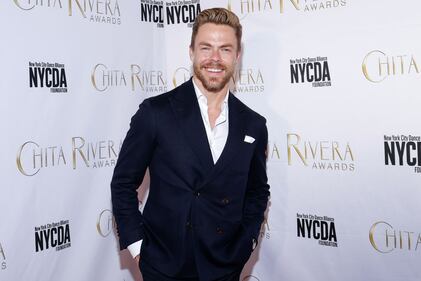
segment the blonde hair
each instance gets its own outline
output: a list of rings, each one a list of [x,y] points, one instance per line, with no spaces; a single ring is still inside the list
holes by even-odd
[[[219,25],[228,25],[234,29],[237,40],[237,48],[240,52],[241,48],[242,26],[241,25],[238,17],[232,12],[224,8],[213,8],[207,9],[202,11],[196,18],[192,29],[192,33],[190,47],[192,49],[194,49],[194,45],[196,36],[200,27],[201,26],[207,23],[213,23]]]

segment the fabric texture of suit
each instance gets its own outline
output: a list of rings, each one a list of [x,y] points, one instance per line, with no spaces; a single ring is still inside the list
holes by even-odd
[[[197,273],[201,281],[211,281],[242,268],[252,252],[252,241],[258,237],[269,195],[269,187],[267,183],[266,164],[267,129],[265,119],[250,109],[230,93],[228,98],[229,118],[229,129],[228,138],[221,156],[214,165],[192,80],[190,80],[167,93],[144,100],[136,114],[132,118],[129,131],[123,143],[113,176],[111,184],[113,211],[116,220],[121,250],[142,238],[141,258],[160,272],[168,276],[178,277],[181,273],[187,254],[188,243],[192,243]],[[150,174],[150,189],[147,201],[142,214],[138,209],[137,189],[148,167]],[[256,140],[252,143],[244,141],[246,135]]]

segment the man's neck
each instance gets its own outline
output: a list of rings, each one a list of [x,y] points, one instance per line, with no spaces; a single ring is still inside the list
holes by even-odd
[[[224,88],[217,92],[210,92],[208,91],[204,88],[202,83],[197,77],[193,76],[194,81],[197,86],[203,94],[207,98],[207,102],[208,108],[221,108],[221,104],[222,104],[225,98],[228,93],[228,87],[229,87],[228,83],[226,84]]]

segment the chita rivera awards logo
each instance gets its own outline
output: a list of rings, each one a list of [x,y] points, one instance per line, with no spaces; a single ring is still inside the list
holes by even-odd
[[[312,87],[322,87],[331,86],[331,76],[327,57],[317,56],[319,57],[310,57],[304,58],[290,59],[290,70],[291,84],[308,83],[312,85]]]
[[[192,27],[197,15],[200,13],[201,9],[199,0],[181,0],[170,1],[148,0],[140,0],[140,18],[141,22],[146,22],[156,24],[157,27],[162,28],[167,25],[185,24],[189,27]]]
[[[333,9],[345,7],[347,4],[347,0],[279,0],[228,0],[227,8],[237,14],[242,18],[249,14],[268,12],[280,13],[281,14],[293,12],[303,12],[307,13],[316,12]]]
[[[241,69],[237,69],[234,73],[232,79],[232,86],[231,88],[233,92],[238,94],[257,93],[263,93],[265,88],[264,76],[260,68],[246,67],[242,67]]]
[[[420,73],[420,69],[416,58],[414,54],[406,53],[408,54],[388,54],[380,50],[373,50],[368,53],[364,58],[362,64],[362,71],[365,78],[369,81],[375,83],[379,83],[390,77],[398,78],[399,77],[411,75],[416,75]]]
[[[96,228],[99,235],[105,238],[106,237],[110,235],[116,228],[116,223],[113,216],[112,211],[108,209],[104,209],[99,213],[96,225]]]
[[[413,171],[416,173],[421,173],[421,137],[416,135],[384,135],[384,144],[385,166],[402,166],[413,167]]]
[[[123,69],[120,68],[110,67],[102,63],[98,63],[93,68],[91,74],[91,82],[96,91],[101,92],[105,92],[110,89],[115,88],[129,88],[133,92],[140,92],[150,94],[159,94],[167,91],[167,79],[162,70],[150,69],[146,69],[137,64],[131,64],[130,66]]]
[[[107,168],[115,166],[122,144],[122,140],[116,141],[111,140],[89,141],[82,137],[72,137],[69,143],[62,145],[41,144],[34,141],[26,141],[18,148],[16,160],[17,168],[22,175],[31,176],[38,174],[40,170],[71,166],[73,170],[79,169],[80,167],[91,168]]]
[[[31,11],[40,8],[48,9],[54,11],[62,11],[67,12],[68,16],[72,16],[77,15],[92,22],[99,23],[119,25],[121,24],[121,15],[120,6],[118,0],[12,0],[18,8],[25,11]]]
[[[289,133],[287,136],[287,144],[288,166],[295,166],[297,165],[301,166],[310,167],[315,170],[334,171],[347,171],[351,172],[355,171],[355,161],[353,152],[351,146],[348,142],[333,140],[311,140],[302,138],[299,134],[293,133]]]
[[[396,251],[419,252],[421,249],[421,231],[410,230],[403,228],[398,228],[394,227],[391,223],[384,221],[377,221],[370,227],[369,234],[369,240],[372,247],[378,252],[384,254],[390,253]]]
[[[29,70],[28,68],[29,76],[29,88],[44,88],[49,89],[51,93],[67,93],[67,81],[66,74],[65,65],[57,62],[53,63],[45,62],[29,62]]]
[[[39,252],[53,248],[58,251],[71,247],[70,229],[69,220],[62,220],[58,222],[54,222],[38,226],[35,227],[35,252]]]
[[[336,230],[335,225],[335,219],[327,216],[322,216],[310,214],[297,214],[297,237],[299,237],[317,240],[319,245],[326,246],[334,247],[338,247]]]

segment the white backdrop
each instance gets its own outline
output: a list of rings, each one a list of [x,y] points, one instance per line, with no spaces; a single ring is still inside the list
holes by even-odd
[[[420,82],[421,72],[421,2],[413,0],[398,1],[386,0],[279,0],[164,1],[142,0],[8,0],[0,2],[1,50],[0,90],[3,100],[0,104],[0,168],[3,179],[0,190],[0,280],[141,280],[140,274],[127,251],[119,252],[111,212],[109,183],[122,140],[128,128],[130,119],[143,99],[170,90],[190,77],[190,63],[188,52],[192,22],[199,9],[217,6],[228,7],[240,17],[243,27],[243,58],[231,85],[240,99],[268,119],[269,138],[268,153],[268,173],[272,193],[265,222],[262,226],[260,243],[243,272],[241,280],[259,281],[344,280],[420,281],[421,277],[421,222],[420,218],[421,176]]]

